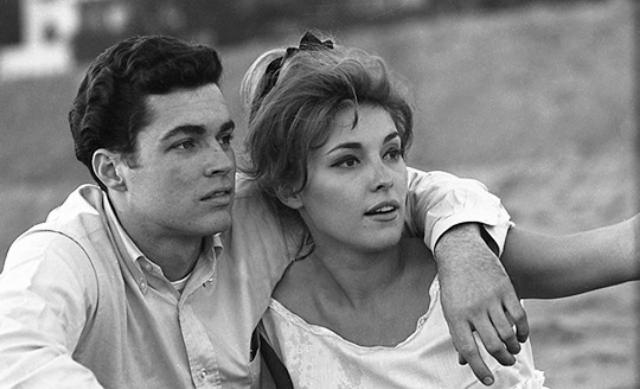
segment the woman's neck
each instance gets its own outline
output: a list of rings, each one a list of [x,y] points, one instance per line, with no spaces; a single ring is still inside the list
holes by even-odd
[[[328,328],[350,341],[363,346],[383,345],[392,346],[404,340],[415,331],[417,321],[427,310],[430,302],[429,291],[435,272],[435,265],[422,241],[418,239],[403,239],[399,244],[387,250],[373,253],[348,250],[329,249],[321,244],[306,259],[295,262],[290,266],[274,292],[274,298],[308,323]]]
[[[309,259],[313,262],[323,284],[323,289],[327,291],[335,291],[334,297],[340,299],[345,298],[354,307],[366,304],[381,294],[402,277],[405,267],[405,263],[402,253],[401,245],[398,244],[387,249],[372,252],[343,247],[334,247],[328,248],[318,244]]]

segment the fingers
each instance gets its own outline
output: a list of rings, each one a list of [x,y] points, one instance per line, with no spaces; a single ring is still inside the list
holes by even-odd
[[[455,347],[459,354],[459,360],[460,364],[464,364],[468,363],[474,374],[484,385],[491,385],[495,381],[492,373],[482,359],[471,329],[467,323],[459,322],[452,330],[452,337]]]
[[[513,365],[515,362],[515,358],[507,349],[503,341],[498,335],[493,325],[489,319],[489,317],[481,317],[474,323],[476,331],[478,334],[488,353],[494,357],[500,364],[507,366]]]
[[[490,320],[497,334],[504,344],[508,352],[512,354],[516,354],[520,352],[521,346],[516,338],[516,334],[513,328],[510,315],[504,311],[501,307],[492,307],[489,312]]]
[[[528,321],[526,313],[517,297],[512,294],[508,294],[504,299],[504,308],[506,312],[510,317],[511,321],[515,324],[516,328],[516,332],[518,341],[522,343],[526,341],[529,335],[529,328]]]

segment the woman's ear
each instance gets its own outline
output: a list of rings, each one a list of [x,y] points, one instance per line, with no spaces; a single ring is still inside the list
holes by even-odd
[[[125,162],[120,158],[120,154],[104,149],[99,149],[94,152],[92,159],[92,168],[95,174],[106,187],[118,191],[126,191],[126,182],[121,170],[121,165]]]
[[[293,209],[298,210],[304,206],[302,201],[300,192],[294,192],[289,188],[281,187],[276,190],[276,195],[281,202],[288,207]]]

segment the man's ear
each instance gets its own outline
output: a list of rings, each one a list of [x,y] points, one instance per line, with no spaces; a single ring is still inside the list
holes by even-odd
[[[279,187],[277,191],[276,195],[281,202],[288,207],[293,209],[298,210],[304,206],[302,201],[300,192],[293,193],[290,188]]]
[[[106,187],[118,191],[126,191],[126,183],[125,178],[122,173],[122,166],[125,162],[121,159],[121,155],[102,148],[95,151],[92,158],[92,167],[95,174]]]

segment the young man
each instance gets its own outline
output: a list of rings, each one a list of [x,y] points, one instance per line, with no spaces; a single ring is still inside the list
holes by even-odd
[[[128,39],[108,49],[93,62],[83,80],[69,117],[77,158],[88,167],[99,186],[82,185],[40,225],[36,225],[16,240],[9,251],[0,281],[0,387],[112,388],[137,387],[170,388],[256,387],[259,383],[260,357],[252,333],[268,303],[271,291],[292,259],[291,239],[297,226],[284,226],[246,181],[238,182],[234,202],[235,158],[230,142],[234,126],[218,84],[222,68],[215,50],[166,37],[140,37]],[[488,375],[476,351],[470,329],[479,331],[498,359],[507,364],[519,347],[510,324],[498,329],[483,324],[489,311],[512,315],[521,334],[526,335],[526,319],[503,270],[480,237],[473,222],[481,222],[498,243],[503,241],[509,221],[498,200],[476,182],[461,180],[443,173],[411,172],[413,224],[425,229],[425,241],[437,253],[443,288],[449,288],[450,321],[459,349],[481,379]],[[471,289],[469,285],[497,285],[490,291]]]

